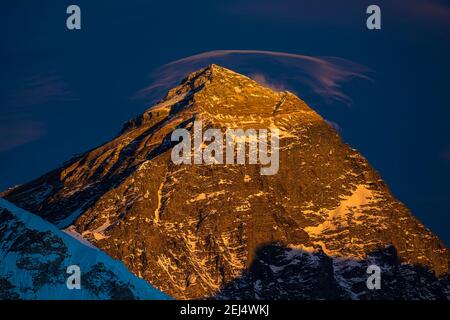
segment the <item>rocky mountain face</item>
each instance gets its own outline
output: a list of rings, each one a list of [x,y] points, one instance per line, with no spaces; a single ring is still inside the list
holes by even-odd
[[[160,102],[126,124],[118,136],[107,143],[72,159],[59,168],[29,183],[5,191],[2,196],[13,203],[38,215],[61,228],[69,227],[116,259],[121,259],[133,273],[175,298],[319,299],[326,298],[359,299],[398,298],[428,299],[449,298],[449,251],[437,237],[414,218],[406,207],[392,196],[388,188],[366,159],[342,141],[336,131],[303,101],[290,92],[275,92],[242,75],[216,65],[212,65],[188,76]],[[192,130],[194,121],[201,121],[207,128],[280,129],[279,170],[276,175],[261,175],[259,164],[195,165],[175,165],[171,160],[171,134],[176,127]],[[372,264],[378,265],[382,271],[382,286],[380,290],[369,290],[366,286],[366,267]]]
[[[84,299],[167,299],[168,296],[157,290],[141,279],[130,273],[122,263],[114,260],[100,250],[65,233],[46,221],[9,203],[3,199],[0,200],[0,299]],[[68,278],[72,275],[74,271],[67,272],[69,266],[78,266],[80,271],[80,289],[69,289],[67,285]]]

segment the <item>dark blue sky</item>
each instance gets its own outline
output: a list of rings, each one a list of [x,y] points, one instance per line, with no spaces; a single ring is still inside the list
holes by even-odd
[[[341,89],[352,101],[351,105],[336,101],[320,102],[294,83],[282,83],[284,78],[277,79],[275,67],[247,57],[239,72],[253,71],[270,76],[270,81],[289,87],[326,118],[337,123],[346,142],[358,149],[381,174],[396,197],[408,205],[416,216],[450,245],[450,81],[450,4],[436,0],[414,0],[366,1],[362,0],[272,1],[259,0],[243,1],[191,1],[158,3],[152,1],[20,1],[1,1],[0,20],[0,189],[28,181],[54,168],[75,154],[83,152],[110,139],[120,130],[122,123],[146,109],[150,101],[136,98],[136,93],[150,84],[152,71],[174,60],[213,50],[265,50],[313,56],[339,57],[370,68],[370,81],[356,79],[343,85]],[[82,12],[82,31],[68,31],[65,25],[66,9],[69,4],[79,4]],[[378,4],[382,11],[382,30],[370,31],[365,28],[366,9],[369,4]]]

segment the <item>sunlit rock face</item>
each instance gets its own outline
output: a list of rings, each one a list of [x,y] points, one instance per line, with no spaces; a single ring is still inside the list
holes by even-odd
[[[380,176],[359,153],[343,142],[333,127],[299,98],[290,92],[276,92],[246,77],[216,65],[212,65],[188,76],[161,101],[138,117],[126,123],[119,136],[99,147],[72,159],[59,168],[31,182],[7,191],[3,194],[5,198],[63,228],[69,227],[115,258],[122,260],[132,272],[175,298],[315,299],[332,298],[352,299],[409,298],[425,299],[448,298],[449,252],[438,238],[415,219],[404,205],[394,198]],[[207,128],[278,129],[280,133],[279,170],[276,175],[260,175],[260,165],[175,165],[171,160],[171,134],[177,127],[192,130],[194,121],[201,121]],[[382,271],[382,290],[368,290],[366,268],[372,264],[378,265]]]

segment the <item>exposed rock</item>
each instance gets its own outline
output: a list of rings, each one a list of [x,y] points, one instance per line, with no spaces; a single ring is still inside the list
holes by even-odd
[[[1,198],[0,200],[0,299],[112,299],[168,299],[166,295],[153,288],[149,284],[130,273],[121,262],[115,261],[99,250],[81,243],[69,235],[59,230],[49,223],[30,213],[17,208]],[[66,284],[68,278],[67,267],[77,265],[80,271],[80,288],[70,290]]]
[[[333,127],[295,95],[288,92],[276,92],[247,78],[215,64],[190,75],[168,93],[164,100],[125,125],[120,135],[109,142],[69,161],[63,166],[29,183],[7,191],[2,195],[7,199],[62,227],[73,225],[79,233],[115,258],[123,261],[131,271],[149,281],[152,285],[176,298],[238,297],[255,298],[330,298],[366,299],[373,298],[448,298],[449,251],[440,240],[414,217],[404,205],[394,198],[380,176],[359,153],[343,142]],[[277,175],[261,176],[259,165],[174,165],[171,161],[171,133],[178,127],[192,129],[193,120],[201,120],[205,126],[224,130],[228,128],[257,129],[278,128],[280,132],[280,167]],[[389,280],[375,293],[367,293],[365,267],[370,260],[380,264]],[[416,287],[422,280],[427,289],[422,293]],[[396,251],[381,258],[377,255],[390,249]]]

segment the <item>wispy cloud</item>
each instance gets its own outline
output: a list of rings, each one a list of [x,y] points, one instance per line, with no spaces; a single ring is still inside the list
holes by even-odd
[[[0,116],[0,152],[6,151],[38,139],[44,135],[46,131],[44,123],[40,121],[33,120],[28,116],[21,115],[19,116]]]
[[[395,0],[393,3],[394,8],[400,13],[403,13],[403,17],[408,17],[416,19],[419,18],[426,19],[430,22],[435,22],[450,24],[450,6],[448,2],[446,4],[444,1],[436,0],[409,0],[407,5],[401,0]]]
[[[49,73],[37,74],[25,77],[11,92],[8,101],[11,107],[27,107],[57,101],[63,101],[74,100],[75,96],[69,89],[67,85],[58,74],[50,71]]]
[[[396,18],[399,24],[401,24],[408,20],[415,21],[425,21],[431,25],[438,23],[450,24],[450,5],[443,0],[408,0],[406,5],[405,0],[379,0],[375,2],[371,0],[348,0],[344,1],[328,0],[317,0],[313,1],[301,0],[287,0],[283,1],[269,0],[250,0],[248,1],[229,1],[224,6],[224,10],[233,15],[265,20],[278,23],[278,24],[313,25],[340,27],[353,27],[357,24],[364,26],[364,20],[360,17],[365,15],[365,11],[368,6],[372,4],[376,4],[380,6],[383,14],[387,14]]]
[[[58,73],[54,72],[49,72],[25,75],[21,68],[10,68],[2,70],[2,76],[6,79],[10,79],[0,90],[1,94],[0,113],[0,152],[12,149],[38,139],[45,135],[46,132],[45,123],[39,120],[33,118],[33,107],[43,105],[54,102],[62,102],[75,100],[76,96],[71,91],[66,83]]]
[[[348,60],[332,57],[318,57],[282,52],[255,50],[216,50],[201,53],[171,62],[157,69],[150,74],[150,84],[137,92],[133,98],[151,100],[179,82],[183,77],[192,72],[213,63],[223,66],[244,74],[255,77],[264,84],[276,88],[288,89],[295,92],[301,89],[300,95],[312,93],[327,103],[338,101],[348,105],[352,103],[351,98],[342,91],[342,84],[356,78],[370,80],[367,74],[371,71],[368,68]]]
[[[258,73],[254,73],[256,74],[250,74],[249,77],[257,82],[262,85],[272,89],[276,91],[281,91],[286,90],[285,86],[283,84],[268,80],[264,74]]]
[[[342,129],[339,124],[333,121],[325,119],[325,121],[337,131],[340,132],[342,132]]]

